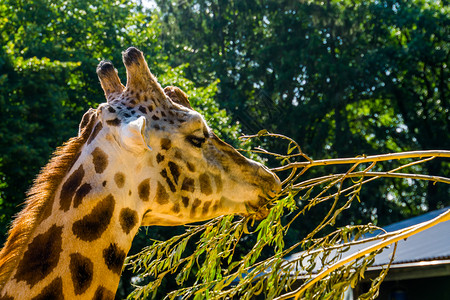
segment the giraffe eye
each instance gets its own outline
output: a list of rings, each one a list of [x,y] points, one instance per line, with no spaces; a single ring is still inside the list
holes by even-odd
[[[193,136],[188,136],[187,139],[191,145],[192,144],[194,147],[201,148],[203,144],[206,140],[205,138],[201,138]]]

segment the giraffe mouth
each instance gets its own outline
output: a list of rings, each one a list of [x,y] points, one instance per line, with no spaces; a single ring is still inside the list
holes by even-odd
[[[256,205],[250,202],[245,202],[246,209],[248,213],[243,215],[245,216],[252,216],[257,220],[261,220],[267,217],[270,211],[271,204],[270,203],[266,198],[259,196],[259,200],[257,204]]]
[[[247,214],[241,214],[245,217],[250,216],[254,218],[259,221],[265,219],[268,215],[270,211],[267,207],[261,207],[255,211],[249,210],[248,209]]]

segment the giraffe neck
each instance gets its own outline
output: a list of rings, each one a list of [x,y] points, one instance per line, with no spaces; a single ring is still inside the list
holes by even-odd
[[[53,196],[41,212],[38,223],[29,235],[28,242],[19,255],[16,267],[11,273],[1,292],[0,297],[8,295],[17,299],[45,299],[54,295],[60,297],[55,299],[106,299],[113,298],[119,282],[124,260],[144,214],[138,201],[128,201],[134,197],[138,197],[138,189],[132,178],[126,178],[122,171],[124,166],[132,170],[140,167],[139,160],[127,162],[112,161],[109,157],[118,157],[110,150],[96,146],[103,143],[85,144],[79,157],[57,187]]]

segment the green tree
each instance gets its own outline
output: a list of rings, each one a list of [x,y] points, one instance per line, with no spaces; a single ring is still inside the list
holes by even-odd
[[[383,88],[377,89],[376,96],[386,101],[387,106],[392,106],[394,113],[402,122],[402,127],[395,128],[409,149],[450,149],[450,85],[449,78],[450,46],[449,17],[450,7],[444,2],[424,2],[421,7],[407,1],[392,2],[392,12],[388,14],[386,9],[374,8],[374,22],[378,22],[379,33],[390,36],[386,43],[381,44],[379,38],[373,40],[378,47],[379,56],[386,62],[385,68],[378,71],[376,75]],[[432,184],[426,184],[427,205],[431,211],[449,204],[448,197],[450,191],[447,186],[441,189]],[[427,163],[425,170],[430,174],[440,173],[448,176],[450,170],[448,161]],[[385,21],[379,23],[380,18]]]
[[[288,135],[296,140],[312,158],[337,157],[416,149],[449,148],[450,134],[448,114],[449,83],[448,79],[449,45],[448,37],[449,9],[446,2],[426,1],[327,1],[320,3],[314,1],[219,1],[193,0],[189,1],[157,1],[161,17],[163,47],[175,66],[182,61],[190,63],[185,75],[200,85],[219,77],[218,102],[233,114],[235,119],[242,123],[244,132],[255,133],[263,128]],[[366,187],[361,205],[350,209],[346,215],[357,222],[373,221],[386,224],[422,211],[448,205],[448,187],[400,180],[387,180]],[[429,163],[424,170],[430,174],[448,174],[448,161]],[[270,147],[277,149],[277,143]]]
[[[5,227],[10,221],[13,214],[17,211],[17,206],[24,200],[24,194],[40,167],[45,164],[51,151],[65,139],[70,132],[69,128],[74,128],[77,124],[64,118],[67,109],[61,100],[67,99],[67,92],[65,87],[61,85],[57,78],[67,78],[70,72],[77,64],[63,63],[45,58],[39,59],[35,57],[24,59],[23,57],[13,58],[2,51],[0,55],[2,59],[0,66],[1,77],[0,94],[0,142],[2,164],[0,168],[8,185],[3,189],[1,208],[8,218],[2,219],[1,232],[6,233]]]

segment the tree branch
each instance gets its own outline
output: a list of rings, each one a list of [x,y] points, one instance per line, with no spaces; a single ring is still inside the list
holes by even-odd
[[[418,158],[435,156],[436,157],[450,157],[450,151],[446,150],[429,150],[425,151],[414,151],[395,153],[380,155],[366,156],[351,158],[342,158],[334,159],[318,160],[306,162],[295,162],[288,165],[276,168],[271,169],[272,171],[277,172],[287,170],[293,168],[299,168],[309,166],[309,167],[314,166],[334,165],[343,164],[350,164],[370,162],[375,162],[393,160],[397,160],[407,158]]]

